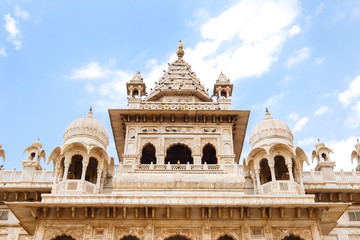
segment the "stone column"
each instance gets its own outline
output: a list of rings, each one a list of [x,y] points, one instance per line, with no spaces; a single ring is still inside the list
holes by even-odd
[[[102,170],[103,169],[99,168],[97,170],[97,174],[96,189],[96,193],[99,193],[100,191],[100,182],[101,180]]]
[[[257,185],[258,193],[261,194],[262,194],[262,188],[261,190],[260,180],[259,169],[256,169],[255,172]]]
[[[63,181],[67,180],[67,177],[70,164],[71,163],[71,159],[67,156],[65,156],[64,165]]]
[[[57,183],[57,179],[59,174],[59,164],[57,161],[54,165],[54,171],[53,182],[53,186]]]
[[[194,156],[194,165],[201,165],[201,156]]]
[[[165,157],[163,156],[158,156],[157,155],[156,164],[161,165],[165,164],[164,163],[164,161]]]
[[[254,193],[256,194],[258,190],[257,189],[257,184],[255,184],[256,180],[254,175],[251,175],[252,180],[254,188]]]
[[[272,181],[276,181],[276,177],[274,167],[274,163],[269,163],[269,165],[271,173],[271,177]]]
[[[287,163],[287,167],[289,172],[289,176],[291,181],[294,181],[294,178],[292,170],[292,163]]]
[[[82,165],[82,171],[81,180],[84,181],[85,179],[87,169],[89,162],[89,157],[87,156],[83,158]]]

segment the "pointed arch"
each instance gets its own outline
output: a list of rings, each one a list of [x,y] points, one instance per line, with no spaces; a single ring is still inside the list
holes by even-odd
[[[216,156],[216,150],[214,146],[212,144],[208,143],[203,147],[202,154],[202,159],[201,161],[203,165],[206,161],[207,164],[217,164],[218,162]]]
[[[276,180],[289,180],[289,172],[287,167],[286,162],[284,157],[280,155],[276,155],[274,158],[274,164],[275,176]]]
[[[281,240],[304,240],[301,238],[293,235],[290,235],[285,237]]]
[[[54,240],[76,240],[76,239],[69,235],[63,234],[61,235],[59,235],[51,239]]]
[[[85,180],[94,184],[96,184],[97,178],[97,171],[99,164],[98,160],[94,157],[90,157],[89,160],[89,162],[86,171],[85,176]]]
[[[179,235],[174,235],[176,236],[172,236],[165,239],[166,240],[191,240],[189,238]]]
[[[191,164],[193,164],[193,160],[191,148],[190,148],[184,144],[175,144],[173,145],[167,149],[166,153],[165,164],[168,164],[170,161],[170,164],[177,164],[179,160],[180,164],[187,164],[188,162]]]
[[[139,240],[139,238],[135,236],[131,235],[126,235],[128,236],[125,236],[119,239],[122,240]]]
[[[71,162],[69,168],[68,175],[67,179],[81,179],[82,172],[82,168],[83,162],[82,164],[83,158],[83,156],[79,154],[74,154],[71,158]]]
[[[141,158],[140,163],[143,164],[151,164],[151,161],[154,164],[156,164],[156,151],[155,147],[152,143],[148,143],[146,144],[145,144],[142,150]]]
[[[264,159],[261,159],[259,164],[260,170],[260,184],[264,184],[268,182],[272,181],[271,175],[271,171],[269,166],[268,161],[266,158],[262,158]]]
[[[219,238],[217,239],[220,240],[235,240],[233,238],[227,235],[225,235]]]

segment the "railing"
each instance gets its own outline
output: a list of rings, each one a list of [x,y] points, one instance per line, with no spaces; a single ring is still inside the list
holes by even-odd
[[[96,185],[92,183],[86,181],[80,180],[68,180],[57,183],[53,188],[53,193],[64,194],[84,194],[88,193],[92,194],[96,192]]]
[[[125,172],[148,171],[194,171],[192,172],[198,171],[211,172],[218,171],[229,173],[233,173],[238,170],[238,165],[229,165],[207,164],[196,164],[198,165],[192,164],[139,164],[135,165],[129,164],[119,164],[121,165],[117,165],[114,169],[114,173],[121,172]]]
[[[207,103],[201,102],[202,103],[194,102],[188,102],[190,103],[184,102],[179,103],[175,102],[171,103],[165,102],[167,103],[155,102],[141,102],[140,109],[155,109],[178,110],[182,109],[187,110],[194,110],[198,109],[205,110],[214,110],[219,109],[219,107],[218,103],[212,102]]]
[[[301,188],[299,184],[295,182],[287,180],[278,180],[276,181],[272,181],[261,185],[261,193],[264,194],[287,195],[296,194],[301,194]]]
[[[334,172],[337,184],[338,183],[343,183],[341,182],[348,183],[350,182],[355,183],[360,183],[360,172],[353,171],[347,172],[346,172],[342,170],[340,171],[338,171]],[[325,181],[324,179],[321,171],[312,171],[302,173],[304,174],[304,183],[314,183],[318,182],[321,183]]]
[[[15,170],[0,170],[0,182],[26,182],[30,181],[35,182],[45,182],[47,183],[52,182],[53,178],[53,171],[49,171],[45,169],[43,170],[38,170],[33,173],[33,176],[26,176],[24,175],[24,171],[13,169]]]

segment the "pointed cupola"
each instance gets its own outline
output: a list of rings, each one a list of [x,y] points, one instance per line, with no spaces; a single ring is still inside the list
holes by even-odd
[[[200,80],[192,70],[190,65],[183,60],[184,52],[182,43],[180,40],[179,47],[177,53],[178,59],[173,62],[168,64],[168,70],[164,72],[163,76],[155,84],[155,86],[150,93],[146,101],[150,101],[169,102],[173,101],[190,102],[213,102],[208,92],[205,88],[203,84],[201,84]]]
[[[146,95],[146,90],[145,92],[146,86],[140,74],[140,72],[137,72],[130,81],[126,83],[128,99],[128,102],[129,108],[139,108],[141,100],[141,97]]]
[[[230,109],[231,105],[231,99],[233,88],[233,84],[231,84],[229,79],[221,72],[215,84],[214,83],[213,95],[217,97],[217,101],[221,106],[222,109]]]

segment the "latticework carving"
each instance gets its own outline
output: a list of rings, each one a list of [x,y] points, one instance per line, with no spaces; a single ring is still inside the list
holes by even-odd
[[[287,236],[288,236],[292,235],[297,236],[305,240],[311,240],[312,238],[312,236],[310,228],[273,228],[273,239],[276,240],[280,240]]]
[[[202,229],[200,228],[155,228],[155,240],[162,240],[175,235],[183,236],[192,240],[195,240],[202,239]]]

